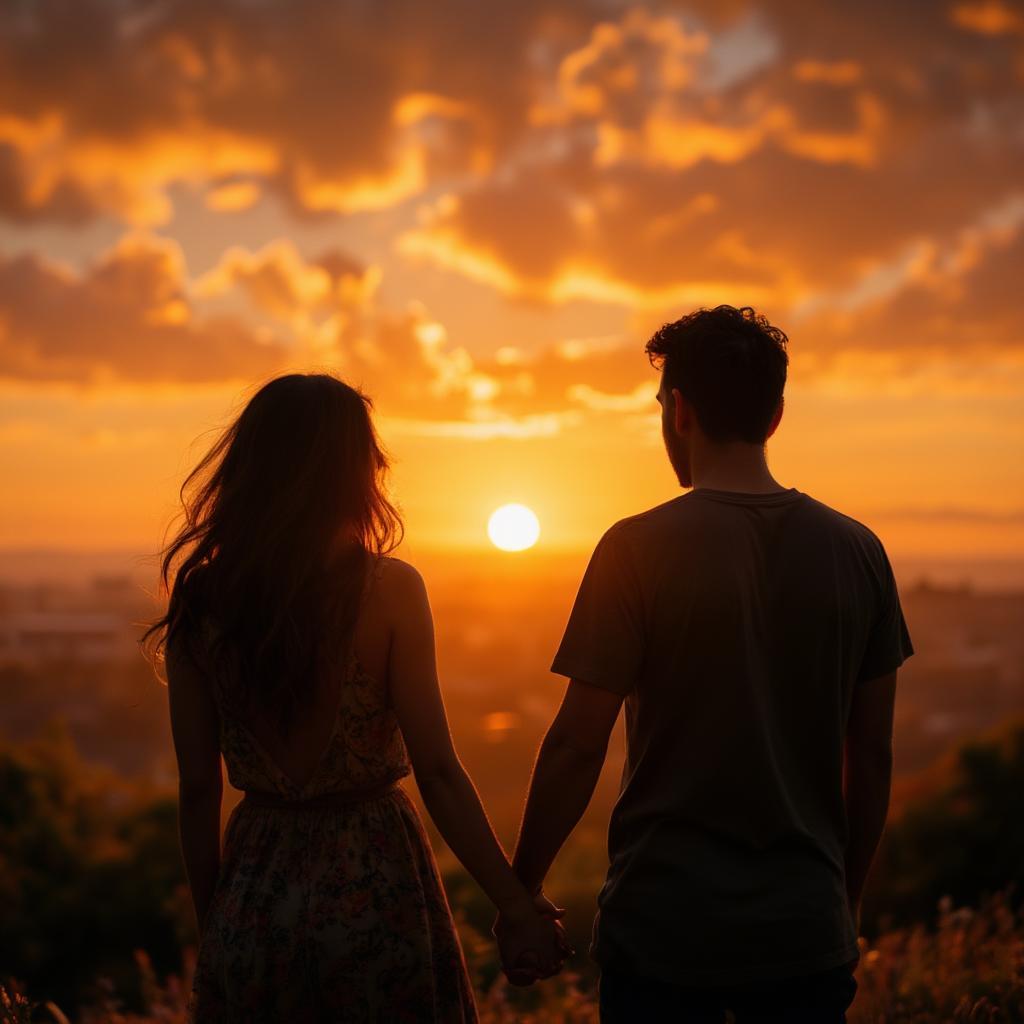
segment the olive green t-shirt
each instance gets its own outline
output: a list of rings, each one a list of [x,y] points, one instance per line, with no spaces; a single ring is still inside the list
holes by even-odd
[[[599,542],[584,577],[551,671],[625,695],[627,750],[621,789],[609,827],[609,871],[598,902],[591,955],[601,964],[686,985],[724,985],[812,974],[854,959],[858,950],[845,890],[844,855],[848,831],[841,783],[845,731],[855,687],[896,669],[913,651],[886,551],[871,529],[794,488],[759,495],[700,488],[613,526]]]

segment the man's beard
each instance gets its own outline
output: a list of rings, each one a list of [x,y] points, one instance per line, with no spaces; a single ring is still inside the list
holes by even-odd
[[[669,430],[663,420],[663,437],[668,457],[671,465],[679,483],[682,487],[687,488],[693,484],[683,445],[679,437]]]

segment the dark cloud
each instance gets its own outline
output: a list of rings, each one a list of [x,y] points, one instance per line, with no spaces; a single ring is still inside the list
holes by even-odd
[[[177,181],[207,186],[212,210],[243,209],[269,190],[302,213],[382,207],[426,191],[422,221],[398,242],[401,250],[533,300],[593,299],[637,307],[640,322],[723,301],[761,305],[823,354],[847,348],[938,350],[1020,345],[1019,319],[1010,302],[1020,257],[1020,220],[993,228],[991,220],[1020,196],[1024,141],[1024,24],[1019,5],[990,0],[830,3],[666,2],[641,6],[585,0],[527,0],[515,4],[234,0],[169,0],[159,3],[41,0],[0,7],[0,213],[15,221],[82,222],[100,212],[154,221],[169,214],[167,187]],[[281,243],[253,254],[231,249],[213,272],[191,283],[171,247],[150,241],[121,247],[79,276],[29,256],[0,262],[0,352],[6,374],[55,378],[210,379],[263,372],[291,354],[289,342],[318,331],[318,345],[423,415],[560,409],[581,388],[628,397],[647,370],[632,352],[598,348],[571,357],[557,346],[518,360],[482,361],[449,347],[425,314],[386,313],[372,307],[377,273],[340,251],[309,259]],[[248,314],[210,316],[203,303],[231,292]]]
[[[8,216],[78,219],[85,209],[114,211],[141,220],[167,215],[163,187],[178,179],[216,181],[249,172],[264,179],[300,211],[374,207],[414,194],[439,175],[487,168],[522,133],[536,81],[528,53],[541,32],[557,38],[563,26],[586,20],[582,5],[566,0],[495,5],[458,0],[440,5],[324,0],[252,3],[247,0],[190,0],[134,5],[97,0],[43,0],[2,6],[0,16],[0,141],[7,144],[0,199]]]
[[[490,282],[511,294],[551,299],[597,295],[644,304],[722,300],[727,293],[787,309],[812,294],[849,284],[922,238],[940,238],[973,222],[1021,190],[1019,168],[1024,152],[1024,55],[1016,35],[968,32],[938,4],[848,6],[844,4],[782,4],[765,7],[757,30],[778,46],[774,58],[715,88],[716,33],[694,27],[693,8],[680,5],[681,21],[635,10],[600,27],[562,60],[554,88],[539,107],[537,133],[547,135],[554,158],[525,161],[505,174],[455,191],[433,205],[403,243],[406,251]]]
[[[888,292],[873,298],[869,291],[853,308],[824,300],[807,319],[799,321],[799,330],[810,346],[826,357],[855,349],[893,352],[915,362],[931,355],[972,364],[1003,353],[1024,351],[1021,312],[1017,295],[1021,268],[1024,264],[1024,195],[1016,203],[1008,204],[990,218],[946,240],[944,244],[923,243],[915,250],[910,250],[901,267],[894,267]]]
[[[269,373],[288,360],[288,350],[234,316],[197,318],[186,294],[184,271],[176,246],[163,240],[129,237],[80,275],[31,255],[0,259],[0,376],[26,380],[88,382],[119,380],[142,382],[202,382],[247,379]]]

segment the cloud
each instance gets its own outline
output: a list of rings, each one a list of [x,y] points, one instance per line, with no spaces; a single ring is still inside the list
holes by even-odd
[[[332,249],[311,260],[302,257],[292,241],[279,239],[254,252],[235,246],[223,253],[217,265],[194,284],[195,294],[208,298],[224,295],[235,290],[241,291],[256,309],[299,330],[309,326],[312,317],[318,313],[337,312],[366,305],[371,299],[380,279],[380,271],[374,267],[366,267],[338,249]]]
[[[1024,338],[1015,286],[1024,257],[1024,192],[987,210],[970,224],[940,240],[925,239],[910,247],[898,260],[872,268],[851,290],[821,297],[794,319],[794,332],[808,339],[819,359],[818,371],[828,373],[827,365],[851,353],[872,352],[886,356],[891,384],[913,389],[916,383],[966,392],[977,387],[994,394],[1021,387],[1024,368]],[[946,367],[946,382],[934,381],[931,363]]]
[[[288,241],[226,250],[213,268],[194,280],[172,242],[134,235],[79,274],[32,255],[0,257],[0,369],[8,376],[79,381],[250,378],[296,360],[325,363],[361,377],[399,417],[453,423],[641,408],[649,370],[640,353],[647,330],[691,307],[727,302],[760,306],[792,333],[805,368],[825,379],[843,358],[865,379],[877,380],[880,352],[892,351],[898,367],[1017,350],[1023,341],[1012,302],[1020,247],[1021,33],[1015,6],[993,0],[939,5],[751,3],[625,4],[548,0],[502,5],[381,5],[301,0],[289,5],[173,0],[140,10],[94,0],[42,2],[0,9],[0,213],[16,221],[82,223],[99,214],[152,223],[168,217],[183,185],[216,216],[261,217],[246,210],[273,195],[297,215],[382,209],[417,195],[420,205],[366,223],[404,259],[428,263],[529,303],[591,302],[630,308],[636,336],[574,358],[558,343],[483,356],[451,342],[428,310],[392,296],[381,306],[379,269],[338,250],[309,257]]]
[[[654,412],[653,384],[643,383],[637,385],[631,392],[608,394],[585,384],[571,385],[567,392],[568,398],[593,411],[623,413]]]
[[[613,338],[578,339],[536,351],[481,359],[449,341],[446,330],[420,305],[401,312],[378,306],[375,274],[336,249],[307,260],[287,241],[276,241],[255,252],[236,247],[226,251],[211,271],[191,279],[179,246],[168,239],[130,233],[81,272],[30,254],[0,259],[0,377],[10,381],[137,387],[163,383],[211,384],[257,380],[284,370],[325,368],[368,390],[381,414],[401,433],[472,440],[545,437],[578,425],[586,414],[617,406],[614,394],[625,380],[642,380],[651,372],[641,353]],[[211,309],[227,303],[229,311]]]
[[[712,42],[706,31],[688,30],[679,16],[656,16],[641,8],[632,8],[617,22],[607,21],[596,25],[584,46],[566,55],[560,63],[556,98],[534,109],[535,123],[566,125],[582,121],[591,125],[597,141],[591,157],[600,166],[634,163],[684,170],[705,160],[734,164],[770,142],[795,154],[824,162],[848,162],[869,166],[874,163],[885,117],[877,98],[864,90],[849,95],[847,118],[831,122],[829,128],[804,125],[801,110],[807,106],[805,96],[788,96],[780,90],[746,89],[732,96],[728,90],[713,90]],[[793,70],[797,82],[824,82],[833,87],[858,84],[860,76],[849,72],[853,62],[830,64],[801,60]]]
[[[128,235],[80,274],[31,254],[0,258],[0,375],[8,378],[95,383],[109,380],[202,382],[243,379],[265,374],[288,360],[288,350],[275,339],[233,317],[197,317],[187,292],[187,276],[180,248],[170,240]]]
[[[505,184],[488,184],[458,196],[449,195],[421,211],[421,224],[398,239],[403,253],[462,273],[513,296],[548,302],[582,299],[613,304],[681,307],[730,301],[739,293],[749,302],[763,302],[787,288],[788,267],[771,252],[761,253],[747,245],[737,231],[720,231],[724,213],[716,193],[702,189],[680,201],[676,181],[660,173],[628,170],[604,175],[604,184],[583,197],[543,170]]]
[[[0,259],[0,375],[9,379],[93,383],[215,382],[257,379],[287,367],[323,365],[351,376],[388,400],[405,402],[418,415],[459,418],[469,406],[483,407],[498,389],[465,350],[448,345],[443,327],[418,308],[402,314],[379,308],[374,300],[379,274],[336,248],[307,259],[288,240],[278,240],[254,252],[236,246],[224,252],[212,270],[193,280],[179,245],[170,239],[130,232],[80,273],[31,253]]]
[[[565,396],[570,380],[578,378],[582,348],[530,358],[530,370],[499,360],[480,360],[449,342],[445,328],[418,305],[403,312],[380,307],[375,298],[379,274],[336,249],[307,259],[289,242],[281,239],[253,252],[237,246],[226,251],[212,269],[197,279],[190,277],[180,247],[169,239],[132,233],[79,272],[32,254],[0,258],[0,377],[13,381],[89,384],[215,383],[258,379],[285,369],[325,367],[368,389],[382,412],[407,429],[416,422],[430,436],[511,437],[548,435],[575,420]],[[594,364],[609,357],[601,349]]]
[[[920,521],[957,521],[969,523],[1020,524],[1024,523],[1024,507],[1019,508],[996,509],[973,506],[941,505],[937,507],[921,506],[907,506],[885,507],[876,510],[876,514],[887,519],[904,519]]]
[[[379,210],[418,193],[439,177],[485,171],[523,131],[534,84],[528,52],[547,27],[587,22],[586,5],[560,0],[491,6],[455,3],[443,11],[407,0],[382,5],[316,0],[255,4],[240,0],[175,0],[141,9],[99,0],[43,1],[0,7],[0,210],[11,219],[77,222],[103,212],[140,224],[164,223],[172,214],[168,188],[174,183],[207,186],[214,209],[238,209],[266,187],[300,212]]]
[[[240,181],[229,181],[212,187],[207,193],[205,199],[208,208],[217,212],[237,212],[250,208],[260,200],[261,190],[257,182],[246,180]]]
[[[408,419],[385,417],[384,421],[389,434],[397,436],[410,436],[435,439],[453,439],[465,441],[489,441],[497,439],[528,440],[558,436],[565,428],[577,426],[582,418],[578,412],[569,411],[562,413],[547,413],[515,417],[503,415],[471,420],[450,420]]]
[[[686,12],[635,8],[600,22],[555,61],[542,96],[531,110],[534,145],[485,180],[470,181],[421,206],[418,222],[398,240],[403,254],[483,282],[512,297],[554,303],[583,299],[649,309],[682,308],[725,301],[766,306],[782,315],[820,297],[851,289],[871,267],[893,263],[922,243],[936,246],[1018,192],[1024,116],[1019,93],[1021,60],[1012,40],[996,33],[981,34],[936,7],[905,7],[878,19],[840,4],[802,5],[783,3],[755,15],[747,4],[717,25],[708,5],[695,5]],[[722,70],[723,42],[742,25],[748,26],[744,50],[759,57],[730,56],[737,71]]]
[[[635,308],[644,315],[725,301],[763,306],[785,318],[834,296],[849,298],[872,277],[936,248],[1018,192],[1022,134],[1020,22],[1015,7],[995,0],[938,5],[776,3],[611,5],[573,0],[536,0],[486,7],[453,2],[427,9],[408,0],[388,6],[301,0],[289,5],[174,0],[139,11],[95,0],[70,5],[43,0],[0,10],[0,213],[16,221],[83,222],[101,212],[151,224],[170,217],[174,184],[196,191],[214,214],[242,215],[265,196],[277,196],[296,215],[376,210],[420,196],[418,219],[394,241],[400,255],[473,279],[516,299],[554,304],[580,300]],[[342,271],[336,283],[281,246],[245,256],[234,250],[197,285],[196,299],[229,305],[240,296],[287,336],[318,331],[323,349],[374,287],[374,269]]]

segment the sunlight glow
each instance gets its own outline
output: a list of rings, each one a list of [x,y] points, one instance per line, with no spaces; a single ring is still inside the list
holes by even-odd
[[[499,549],[512,552],[525,550],[535,545],[540,533],[539,520],[532,510],[520,504],[507,504],[497,509],[491,516],[488,523],[488,534],[493,544]]]

